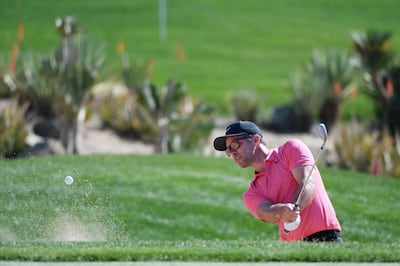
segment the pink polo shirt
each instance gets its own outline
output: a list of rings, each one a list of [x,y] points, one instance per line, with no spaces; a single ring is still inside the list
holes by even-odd
[[[272,204],[281,203],[292,203],[298,186],[297,182],[292,174],[292,169],[305,165],[312,165],[314,161],[313,155],[307,146],[299,140],[295,139],[291,139],[276,149],[271,149],[269,154],[265,160],[265,172],[259,173],[255,173],[252,181],[248,189],[243,196],[244,203],[246,207],[255,218],[260,219],[257,214],[258,206],[266,200],[270,201]],[[314,233],[325,230],[342,230],[336,216],[335,211],[328,196],[318,169],[314,168],[313,174],[315,183],[315,195],[312,203],[301,212],[301,223],[297,229],[285,235],[282,221],[277,222],[280,232],[280,237],[281,241],[291,241],[300,240]]]

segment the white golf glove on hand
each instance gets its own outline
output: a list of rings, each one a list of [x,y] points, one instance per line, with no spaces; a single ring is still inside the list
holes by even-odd
[[[297,229],[300,224],[301,220],[300,215],[298,215],[296,219],[297,220],[291,221],[293,222],[284,223],[284,229],[285,233],[288,233]]]

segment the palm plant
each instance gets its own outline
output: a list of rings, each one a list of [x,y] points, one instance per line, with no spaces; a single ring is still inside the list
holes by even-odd
[[[60,96],[57,84],[56,74],[54,68],[55,61],[51,60],[42,55],[36,56],[30,53],[25,54],[19,53],[17,60],[17,67],[12,80],[10,79],[8,83],[9,87],[14,87],[18,88],[18,97],[20,102],[29,102],[30,108],[35,110],[37,115],[50,119],[56,117],[56,106],[58,106]]]
[[[130,65],[126,55],[121,53],[123,66],[122,74],[125,84],[129,90],[133,99],[131,112],[135,114],[133,118],[135,127],[141,129],[142,133],[147,138],[151,138],[155,145],[155,152],[164,153],[195,149],[196,145],[193,143],[198,143],[207,138],[213,127],[211,116],[213,112],[213,108],[200,101],[194,100],[187,96],[186,90],[182,83],[176,82],[175,78],[170,78],[164,88],[159,89],[146,78],[146,67],[143,65]]]
[[[11,91],[13,91],[7,86],[6,82],[7,84],[6,80],[9,79],[9,75],[7,74],[6,65],[4,58],[1,54],[0,57],[0,98],[7,97],[8,97],[11,95]]]
[[[77,57],[72,62],[66,63],[69,59],[62,60],[58,66],[60,82],[60,89],[63,93],[63,100],[59,106],[58,111],[61,123],[61,140],[68,153],[77,153],[78,115],[84,106],[84,103],[88,96],[90,90],[94,83],[96,78],[99,74],[104,62],[104,47],[95,45],[91,43],[85,38],[76,38],[73,43],[76,49],[76,53]]]
[[[237,119],[237,120],[241,120],[258,121],[258,115],[260,103],[258,96],[252,90],[246,89],[241,89],[233,94],[230,98],[230,105]]]
[[[58,127],[62,144],[67,154],[78,153],[77,141],[78,137],[78,115],[81,110],[90,90],[104,63],[104,46],[91,43],[86,37],[77,35],[79,27],[76,25],[76,21],[70,17],[63,19],[56,19],[56,25],[60,33],[61,41],[60,46],[52,57],[43,55],[37,56],[19,53],[16,70],[8,85],[18,87],[19,97],[30,102],[37,115],[50,119],[54,119]]]
[[[352,34],[354,55],[353,60],[357,65],[359,67],[365,70],[364,93],[373,99],[376,104],[376,112],[382,120],[383,126],[387,126],[390,107],[390,99],[392,96],[393,92],[390,79],[386,79],[388,75],[387,70],[393,58],[393,54],[391,50],[391,32],[381,32],[372,30],[367,32],[355,32]]]
[[[324,122],[329,129],[336,123],[340,113],[342,102],[351,92],[354,88],[353,83],[353,76],[354,70],[349,62],[349,56],[347,52],[339,50],[333,50],[331,49],[326,52],[319,50],[314,50],[310,60],[306,67],[301,72],[295,72],[291,77],[291,82],[295,95],[295,104],[297,111],[304,114],[303,116],[307,121],[311,121],[315,114],[320,122]]]
[[[21,151],[27,146],[25,141],[28,133],[25,127],[25,122],[24,117],[27,105],[22,106],[18,106],[16,102],[12,101],[10,105],[3,107],[0,113],[0,158],[6,158],[13,157]]]
[[[400,131],[400,116],[399,118],[400,110],[400,64],[396,64],[389,69],[389,73],[388,75],[393,91],[393,93],[390,99],[388,111],[388,124],[391,135],[394,136],[397,134],[395,133]]]

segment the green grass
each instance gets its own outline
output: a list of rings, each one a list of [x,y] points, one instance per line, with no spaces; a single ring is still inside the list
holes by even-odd
[[[398,209],[400,183],[398,179],[379,177],[330,169],[322,169],[325,184],[343,228],[344,245],[301,243],[279,243],[276,225],[263,223],[252,218],[242,205],[241,196],[251,179],[251,169],[239,169],[227,158],[211,158],[181,155],[95,155],[83,156],[47,157],[1,161],[0,212],[0,260],[71,261],[181,260],[216,261],[357,261],[368,262],[375,261],[394,262],[399,261],[400,253]],[[65,185],[63,181],[66,175],[74,176],[75,182],[70,186]]]
[[[153,58],[155,62],[154,80],[159,86],[164,85],[167,79],[173,75],[177,75],[179,80],[185,83],[191,95],[202,98],[208,103],[216,106],[220,112],[227,112],[227,97],[239,89],[251,89],[256,91],[265,108],[288,102],[293,97],[288,80],[288,74],[302,65],[309,59],[312,49],[332,47],[350,49],[350,31],[372,29],[393,31],[393,50],[400,53],[400,29],[398,25],[398,13],[400,2],[396,0],[339,0],[335,1],[305,0],[262,1],[198,0],[188,1],[168,0],[168,40],[162,43],[159,38],[158,1],[154,0],[144,1],[117,0],[79,1],[61,0],[55,2],[51,0],[9,0],[0,2],[0,52],[9,57],[13,43],[16,39],[18,22],[22,21],[25,26],[25,37],[20,50],[48,53],[53,51],[59,42],[54,25],[54,19],[59,16],[73,15],[86,27],[90,36],[95,40],[106,43],[110,73],[115,73],[119,67],[116,45],[119,40],[123,40],[126,44],[127,51],[133,59],[142,62],[148,58]],[[371,111],[362,100],[346,104],[346,114],[357,113],[361,115]],[[185,61],[179,64],[175,56],[175,45],[180,42],[185,48]]]
[[[152,241],[142,241],[129,244],[70,243],[32,244],[18,244],[0,248],[3,259],[45,261],[198,261],[231,262],[260,262],[264,261],[273,262],[305,262],[399,262],[399,244],[378,245],[374,243],[349,243],[341,245],[332,244],[300,243],[285,244],[262,240],[258,241],[189,241],[182,242]]]

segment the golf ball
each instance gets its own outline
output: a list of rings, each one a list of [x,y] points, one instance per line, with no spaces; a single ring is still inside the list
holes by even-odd
[[[66,176],[64,180],[65,184],[70,185],[74,182],[72,181],[74,181],[72,176]]]

